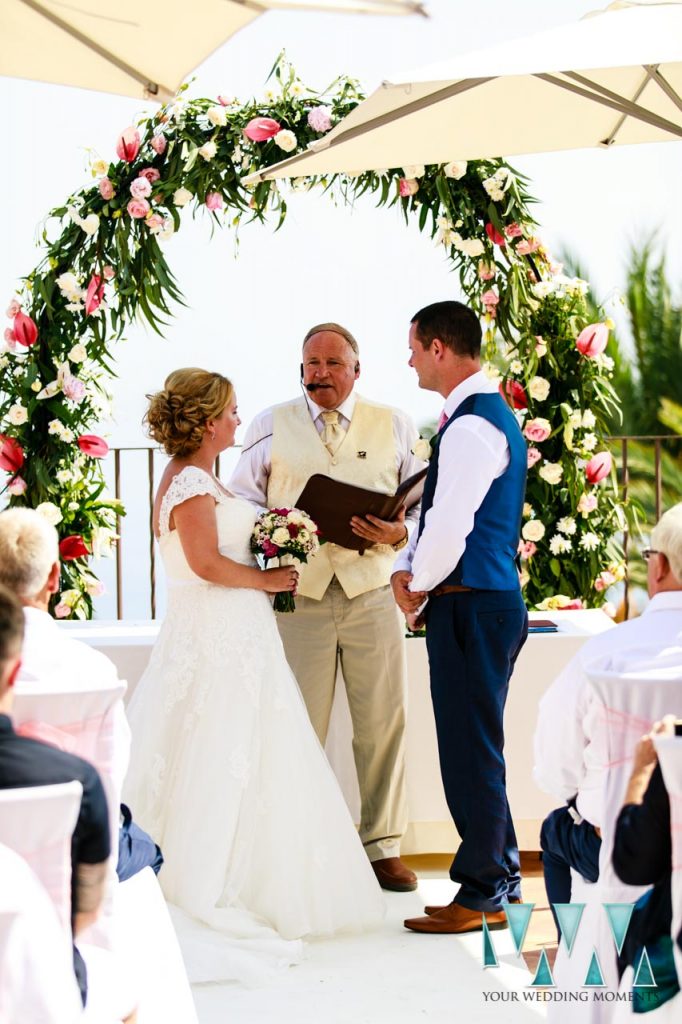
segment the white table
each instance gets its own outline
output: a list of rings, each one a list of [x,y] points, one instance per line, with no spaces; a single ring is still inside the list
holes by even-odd
[[[611,620],[602,611],[590,610],[531,614],[531,618],[551,618],[560,627],[557,634],[531,634],[520,655],[512,678],[505,716],[506,754],[509,799],[521,850],[537,850],[541,820],[557,802],[538,790],[532,780],[532,741],[540,697],[565,665],[589,637],[613,626]],[[407,743],[407,776],[410,822],[402,847],[404,853],[449,852],[457,847],[457,835],[447,810],[439,772],[435,730],[430,697],[426,648],[423,638],[406,640],[409,684]],[[128,681],[130,695],[144,670],[159,627],[158,622],[61,622],[60,627],[105,653],[116,663],[120,676]],[[355,819],[359,819],[359,797],[351,750],[351,723],[343,686],[339,684],[333,710],[327,752]]]

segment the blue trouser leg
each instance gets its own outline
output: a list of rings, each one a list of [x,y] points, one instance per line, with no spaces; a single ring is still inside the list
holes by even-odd
[[[559,937],[561,936],[559,924],[554,908],[555,903],[567,903],[571,901],[571,868],[575,869],[587,882],[597,882],[599,875],[599,859],[601,840],[592,825],[586,821],[576,825],[566,805],[551,812],[543,822],[540,839],[545,887]]]
[[[518,897],[520,880],[518,848],[505,789],[503,714],[513,665],[527,635],[527,613],[519,592],[477,591],[434,597],[427,607],[427,646],[442,779],[448,806],[461,840],[450,871],[452,880],[461,884],[455,901],[470,909],[494,912],[510,897]]]

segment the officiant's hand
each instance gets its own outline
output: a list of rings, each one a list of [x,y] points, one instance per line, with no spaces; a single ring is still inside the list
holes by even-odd
[[[411,573],[404,570],[394,572],[391,578],[391,585],[396,602],[403,613],[407,615],[414,615],[427,598],[427,592],[414,592],[408,589],[413,577]]]
[[[383,520],[369,514],[366,518],[353,516],[350,521],[352,532],[358,536],[369,541],[373,544],[381,544],[393,546],[404,540],[407,535],[407,530],[404,524],[405,516],[405,510],[404,505],[399,511],[395,520],[391,521]]]

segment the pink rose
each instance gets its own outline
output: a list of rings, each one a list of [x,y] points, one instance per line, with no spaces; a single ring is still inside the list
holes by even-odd
[[[145,199],[150,196],[152,189],[150,181],[145,176],[140,176],[133,181],[130,186],[130,192],[134,199]]]
[[[81,401],[85,396],[86,388],[84,382],[75,376],[69,374],[64,377],[62,384],[62,391],[67,398],[77,403]]]
[[[98,187],[101,197],[106,201],[111,200],[116,194],[114,187],[111,181],[108,177],[103,177],[100,181]]]
[[[603,323],[595,323],[587,326],[581,331],[576,340],[576,346],[580,352],[588,358],[594,358],[603,352],[606,347],[608,340],[608,327]]]
[[[20,311],[14,316],[13,327],[14,337],[17,342],[27,348],[35,344],[38,336],[38,330],[36,325],[32,318]]]
[[[480,279],[485,281],[494,279],[495,275],[495,272],[491,265],[483,261],[478,264],[477,272]]]
[[[134,161],[139,151],[140,145],[140,133],[132,126],[125,129],[118,138],[116,146],[116,152],[119,158],[129,163]]]
[[[161,176],[159,171],[153,167],[147,167],[139,172],[139,178],[145,178],[150,184],[153,184],[160,179]]]
[[[606,478],[612,470],[612,455],[607,451],[602,451],[593,456],[589,461],[585,467],[585,473],[588,483],[595,484]]]
[[[103,275],[106,281],[111,281],[115,276],[115,272],[114,268],[110,265],[106,265],[103,269]]]
[[[606,585],[600,575],[594,582],[594,589],[599,592],[603,592],[606,588]]]
[[[505,238],[494,226],[490,221],[485,226],[485,230],[486,234],[492,243],[501,247],[505,246]]]
[[[485,306],[495,308],[499,302],[499,297],[493,289],[489,289],[482,294],[481,299]]]
[[[416,194],[419,189],[419,182],[415,179],[400,178],[399,181],[398,189],[400,197],[408,197]]]
[[[215,211],[223,208],[223,198],[221,194],[217,192],[210,192],[206,194],[205,205],[210,211]]]
[[[520,548],[519,551],[521,558],[526,560],[532,558],[537,551],[537,545],[531,541],[527,541],[520,544]]]
[[[248,122],[244,130],[244,135],[253,142],[263,142],[273,137],[281,130],[281,126],[278,122],[271,118],[263,117],[257,117]]]
[[[165,136],[162,132],[153,136],[150,142],[151,148],[159,155],[163,155],[167,146],[167,141]]]
[[[577,508],[578,512],[584,516],[588,515],[598,507],[597,497],[593,494],[583,494],[580,499]]]
[[[12,319],[21,311],[21,305],[16,299],[12,299],[6,311],[7,318]]]
[[[310,127],[317,132],[326,132],[332,127],[331,112],[326,106],[318,106],[309,111],[307,120]]]
[[[80,449],[83,453],[93,458],[105,458],[109,451],[109,447],[106,441],[97,435],[91,434],[83,434],[78,437],[77,443]]]
[[[514,222],[505,226],[505,235],[509,238],[521,237],[523,233],[522,228],[518,224]]]
[[[266,537],[263,541],[263,552],[267,558],[276,557],[280,549],[275,545]]]
[[[547,439],[551,432],[551,427],[547,420],[538,418],[527,422],[523,431],[524,435],[527,439],[537,443],[541,443]]]
[[[56,618],[61,619],[68,618],[71,613],[71,608],[66,602],[60,602],[55,606],[54,611]]]
[[[14,496],[19,496],[24,494],[27,489],[27,483],[22,477],[17,475],[10,482],[7,487],[8,492]]]
[[[528,448],[527,455],[527,467],[530,468],[536,464],[542,457],[540,450],[532,446]]]
[[[93,274],[88,285],[84,306],[86,315],[90,315],[98,309],[104,297],[104,283],[99,275]]]
[[[516,249],[517,254],[523,255],[532,253],[538,249],[541,243],[536,239],[523,239],[517,244]]]
[[[150,211],[150,205],[146,199],[131,199],[127,205],[127,211],[130,216],[135,219],[144,219]]]
[[[159,231],[164,227],[165,223],[164,217],[157,213],[151,213],[145,218],[145,223],[149,230],[153,232],[153,233]]]

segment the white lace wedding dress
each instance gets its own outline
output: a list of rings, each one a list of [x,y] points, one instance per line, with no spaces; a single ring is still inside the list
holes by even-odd
[[[148,666],[130,701],[129,717],[133,735],[132,757],[125,795],[136,819],[161,846],[165,859],[159,878],[168,902],[180,910],[174,914],[192,980],[257,980],[262,969],[300,959],[300,938],[367,929],[381,921],[384,911],[383,899],[338,786],[310,723],[300,692],[287,663],[268,596],[262,591],[228,588],[201,581],[188,566],[177,533],[169,528],[171,508],[195,495],[209,494],[215,499],[220,553],[244,564],[255,564],[248,546],[256,512],[248,501],[228,496],[207,472],[188,466],[174,477],[163,499],[160,514],[160,548],[168,579],[168,610]]]

